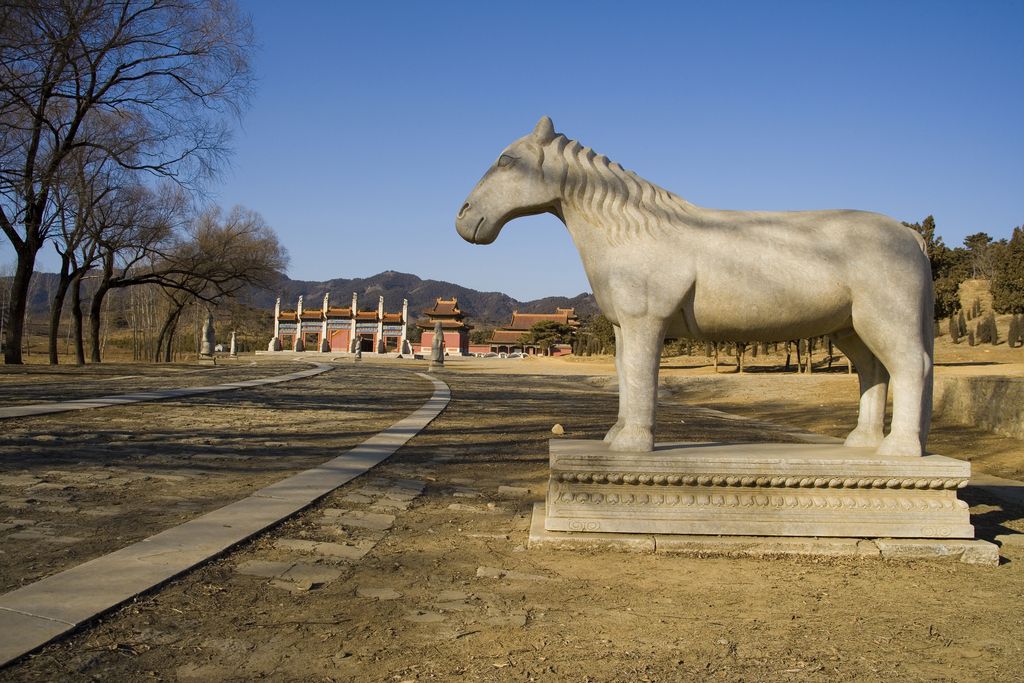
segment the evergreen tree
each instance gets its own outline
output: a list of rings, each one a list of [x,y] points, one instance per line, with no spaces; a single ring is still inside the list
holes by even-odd
[[[976,329],[976,335],[975,337],[978,344],[991,343],[991,337],[987,321],[987,319],[983,319],[978,322]]]
[[[959,336],[962,337],[967,334],[967,326],[963,310],[959,312],[958,319]]]
[[[993,299],[993,307],[996,312],[1020,314],[1024,312],[1024,227],[1016,227],[1008,243],[1000,249],[994,271],[991,287]]]
[[[1009,348],[1014,348],[1019,341],[1020,335],[1020,315],[1015,314],[1011,319],[1007,335],[1007,343]]]
[[[973,347],[974,346],[976,345],[975,338],[975,334],[974,330],[969,330],[968,333],[968,340],[969,346]]]
[[[951,316],[949,319],[949,332],[950,338],[952,343],[955,344],[959,343],[959,326],[957,322],[956,318]]]
[[[967,264],[970,269],[970,278],[975,279],[990,279],[992,274],[992,257],[995,246],[992,239],[987,233],[981,232],[968,236],[963,240],[967,251]]]
[[[924,239],[932,273],[935,301],[934,315],[936,319],[948,317],[960,309],[958,286],[970,274],[966,264],[967,252],[963,249],[951,250],[944,245],[941,236],[935,236],[935,219],[930,215],[921,223],[910,224],[905,222],[902,224],[920,233]]]

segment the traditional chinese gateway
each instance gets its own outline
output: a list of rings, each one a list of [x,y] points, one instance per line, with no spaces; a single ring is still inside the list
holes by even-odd
[[[358,310],[357,295],[353,293],[351,305],[345,308],[329,306],[329,293],[324,296],[321,310],[304,308],[301,295],[295,310],[282,310],[280,297],[276,302],[274,335],[268,347],[269,351],[292,350],[298,352],[306,351],[335,352],[390,353],[413,354],[407,338],[407,324],[408,302],[403,300],[402,313],[385,313],[383,295],[379,299],[377,310]]]

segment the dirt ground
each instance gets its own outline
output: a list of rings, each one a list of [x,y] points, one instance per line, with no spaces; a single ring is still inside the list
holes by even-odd
[[[550,429],[558,422],[568,438],[599,439],[615,417],[617,403],[609,358],[510,361],[450,359],[443,377],[452,389],[452,402],[443,414],[390,459],[276,528],[0,672],[0,681],[250,681],[1020,681],[1024,673],[1024,510],[970,489],[965,494],[979,538],[1003,541],[1000,567],[868,559],[727,558],[526,549],[532,506],[544,497]],[[431,385],[408,371],[426,368],[414,361],[377,364],[365,360],[310,379],[220,394],[0,422],[0,588],[3,592],[151,535],[337,455],[422,405]],[[838,436],[852,428],[856,409],[856,378],[837,371],[800,375],[773,372],[769,363],[744,375],[713,372],[706,358],[665,359],[658,440],[793,441],[791,434],[770,425],[726,419],[692,407],[707,407]],[[299,364],[251,357],[211,373],[185,366],[93,366],[64,370],[0,367],[3,404],[117,393],[127,387],[172,386],[284,374]],[[955,425],[936,424],[928,449],[971,460],[976,471],[1021,478],[1024,443]],[[1015,374],[1020,350],[1001,349],[986,373]],[[938,351],[939,371],[988,361],[988,357],[946,358]],[[340,557],[334,548],[360,548],[361,557]]]

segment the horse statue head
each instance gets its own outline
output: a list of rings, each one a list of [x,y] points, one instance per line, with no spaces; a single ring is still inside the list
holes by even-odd
[[[470,196],[458,212],[456,226],[459,233],[465,240],[477,244],[489,244],[494,241],[504,225],[515,218],[546,213],[560,216],[561,203],[557,185],[544,177],[545,147],[557,137],[551,119],[545,115],[539,121],[533,133],[517,140],[506,148],[477,184]]]

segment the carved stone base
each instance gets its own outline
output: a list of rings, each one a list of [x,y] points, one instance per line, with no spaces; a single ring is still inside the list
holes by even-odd
[[[874,449],[815,444],[658,443],[651,453],[612,453],[607,442],[557,439],[550,442],[550,473],[545,526],[547,530],[621,533],[876,538],[974,538],[967,504],[957,498],[956,490],[967,485],[970,475],[970,463],[935,455],[913,458],[876,455]]]

